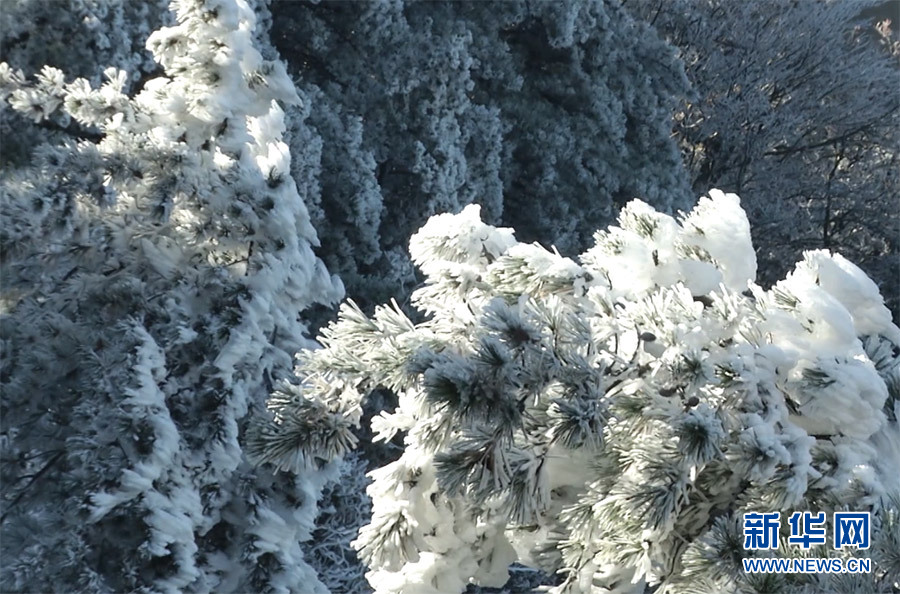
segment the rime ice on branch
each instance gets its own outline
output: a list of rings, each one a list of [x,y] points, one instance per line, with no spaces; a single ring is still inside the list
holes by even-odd
[[[576,262],[538,245],[518,244],[511,231],[482,224],[477,206],[432,218],[412,239],[409,251],[427,280],[412,298],[426,320],[414,325],[394,304],[378,308],[370,319],[349,301],[321,337],[324,349],[307,353],[299,370],[307,380],[290,395],[271,402],[274,418],[258,445],[262,459],[282,467],[307,468],[321,454],[347,451],[351,424],[359,422],[360,401],[376,386],[397,392],[400,406],[373,419],[373,429],[382,440],[403,433],[405,448],[400,459],[372,472],[373,517],[354,544],[370,569],[367,578],[378,593],[445,593],[462,591],[469,581],[497,587],[507,580],[507,564],[517,560],[563,575],[554,592],[643,592],[647,584],[665,591],[729,591],[752,584],[734,548],[743,512],[847,509],[873,511],[875,522],[874,570],[858,588],[889,589],[897,572],[900,444],[897,416],[900,393],[900,335],[872,282],[844,257],[810,251],[790,275],[767,292],[755,284],[756,265],[748,224],[737,196],[712,190],[693,211],[676,219],[635,200],[622,209],[618,226],[596,233],[594,246]],[[830,577],[784,576],[792,587],[836,588]],[[302,411],[312,411],[317,421],[313,437],[296,434]],[[821,556],[850,554],[822,549]]]

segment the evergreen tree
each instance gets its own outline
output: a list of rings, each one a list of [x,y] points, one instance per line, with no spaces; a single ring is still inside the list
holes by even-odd
[[[100,86],[47,65],[32,80],[6,63],[0,64],[0,95],[19,116],[60,131],[30,152],[30,163],[3,169],[0,181],[2,204],[2,404],[2,579],[2,591],[326,592],[303,557],[299,542],[311,535],[318,493],[339,468],[327,463],[299,475],[275,474],[246,463],[241,443],[246,420],[276,383],[289,382],[294,353],[309,345],[301,315],[312,303],[333,304],[343,290],[312,251],[318,240],[291,175],[281,106],[301,101],[280,63],[263,59],[254,44],[255,14],[243,0],[174,0],[175,25],[156,30],[146,42],[161,71],[127,94],[130,73],[109,67]]]
[[[767,291],[755,284],[756,264],[748,222],[736,195],[714,191],[677,220],[637,200],[624,206],[617,225],[595,234],[595,245],[575,261],[540,246],[517,242],[511,230],[482,223],[477,205],[432,218],[410,241],[410,255],[427,279],[411,299],[426,319],[416,325],[394,303],[378,307],[369,318],[351,300],[319,337],[325,348],[305,353],[298,371],[305,381],[269,401],[271,420],[252,426],[249,441],[255,459],[281,468],[314,467],[323,452],[340,454],[352,446],[346,436],[360,417],[360,403],[373,388],[389,388],[398,394],[399,406],[374,418],[372,428],[383,441],[403,434],[401,458],[371,472],[372,517],[354,544],[369,567],[367,578],[377,593],[447,593],[463,591],[469,581],[497,587],[506,581],[508,565],[516,559],[562,576],[551,592],[611,592],[824,591],[888,592],[900,586],[900,477],[900,335],[874,283],[845,257],[825,251],[808,251],[790,274]],[[873,512],[873,546],[861,554],[874,560],[872,574],[760,576],[743,572],[741,557],[761,554],[741,549],[741,517],[746,512],[812,510],[848,510]],[[820,546],[798,554],[783,534],[775,555],[848,558],[851,550]]]
[[[688,88],[682,66],[652,29],[630,17],[617,0],[538,2],[517,0],[501,2],[273,2],[272,40],[312,102],[292,114],[299,125],[290,142],[298,151],[321,150],[320,172],[298,161],[292,167],[323,243],[321,256],[365,309],[394,296],[402,302],[417,282],[405,250],[408,237],[434,214],[478,203],[487,221],[515,226],[524,237],[573,252],[587,247],[593,230],[612,221],[619,207],[638,194],[668,213],[689,206],[690,193],[678,150],[671,137],[671,112]]]

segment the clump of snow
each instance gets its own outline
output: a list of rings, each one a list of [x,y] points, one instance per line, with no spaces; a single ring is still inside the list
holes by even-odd
[[[708,197],[702,197],[696,207],[679,222],[670,216],[660,213],[644,202],[636,199],[625,206],[619,216],[620,226],[596,233],[596,246],[581,256],[585,267],[601,270],[614,295],[632,296],[652,291],[655,287],[670,286],[681,281],[695,295],[708,295],[723,284],[730,290],[739,291],[746,289],[756,275],[756,259],[750,236],[749,223],[736,195],[711,189]]]

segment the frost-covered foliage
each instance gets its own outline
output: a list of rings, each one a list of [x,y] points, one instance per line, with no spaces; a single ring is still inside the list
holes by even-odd
[[[367,462],[358,452],[353,452],[343,462],[340,475],[324,489],[319,502],[319,513],[312,536],[303,546],[304,553],[310,564],[317,570],[319,578],[330,592],[337,594],[361,594],[371,591],[364,577],[365,567],[360,562],[350,543],[356,538],[360,525],[371,515],[371,501],[365,491],[369,481],[366,476]]]
[[[0,46],[4,60],[28,72],[36,72],[46,64],[62,69],[72,76],[83,76],[95,83],[100,82],[95,66],[99,63],[125,70],[136,79],[143,73],[157,70],[157,64],[145,46],[145,40],[162,22],[171,22],[167,0],[154,0],[143,2],[130,2],[126,0],[57,0],[51,3],[31,0],[4,0],[0,18]]]
[[[741,551],[741,519],[743,512],[846,509],[873,512],[873,573],[859,576],[784,575],[772,586],[787,592],[887,591],[900,586],[898,503],[900,499],[900,335],[873,281],[842,256],[824,251],[808,251],[790,274],[767,291],[755,284],[756,266],[748,222],[736,195],[714,191],[677,220],[635,199],[620,212],[618,225],[595,234],[595,245],[575,261],[535,244],[518,243],[511,230],[482,223],[477,206],[434,217],[410,240],[411,257],[427,279],[411,299],[426,320],[415,325],[395,304],[379,307],[370,318],[350,301],[320,337],[325,349],[308,352],[302,362],[303,384],[286,397],[270,400],[274,422],[255,428],[262,460],[284,469],[312,463],[323,452],[339,454],[351,447],[350,430],[360,419],[360,401],[373,389],[384,386],[399,394],[399,406],[374,418],[372,428],[384,441],[402,433],[405,450],[399,459],[371,472],[372,519],[353,544],[369,567],[367,578],[377,593],[447,594],[464,590],[469,581],[496,586],[507,581],[507,565],[516,560],[560,574],[562,581],[552,592],[708,592],[763,591],[772,584],[742,570],[740,557],[759,553]],[[849,555],[828,547],[810,548],[811,556]],[[785,535],[777,555],[796,556]]]
[[[857,263],[879,284],[896,321],[900,319],[900,217],[900,156],[900,52],[887,29],[859,19],[865,8],[884,4],[884,0],[818,1],[633,0],[626,7],[655,26],[679,50],[696,96],[676,112],[676,130],[697,193],[716,186],[740,193],[754,229],[760,266],[760,281],[766,285],[779,279],[804,250],[822,248],[840,251]]]
[[[274,2],[272,40],[312,101],[288,115],[300,128],[291,132],[291,146],[321,152],[321,171],[296,162],[292,173],[308,194],[304,195],[322,241],[322,257],[365,309],[392,296],[402,300],[416,283],[406,251],[407,238],[431,216],[478,202],[487,220],[515,226],[524,237],[571,251],[585,249],[595,229],[612,221],[621,205],[639,194],[665,212],[687,207],[691,196],[677,147],[671,138],[671,111],[688,86],[681,65],[652,29],[630,17],[617,0],[535,2],[515,0],[500,2]]]
[[[264,60],[254,46],[255,15],[243,0],[174,0],[175,25],[154,31],[146,43],[161,71],[133,95],[126,94],[130,73],[109,67],[100,86],[45,65],[33,80],[18,69],[0,63],[0,97],[18,114],[38,124],[77,125],[80,134],[34,148],[32,162],[0,175],[2,206],[2,415],[0,445],[3,490],[2,591],[325,592],[305,560],[299,543],[311,534],[320,489],[339,469],[326,463],[299,475],[273,474],[246,462],[241,443],[245,420],[276,384],[289,382],[294,352],[309,345],[300,313],[314,303],[333,303],[343,290],[312,251],[317,238],[291,176],[280,103],[295,103],[299,99],[281,63]]]
[[[68,77],[84,77],[96,87],[102,83],[103,67],[113,67],[126,72],[128,77],[124,85],[127,92],[158,70],[158,66],[144,44],[151,31],[171,22],[166,0],[152,0],[137,2],[126,0],[57,0],[51,1],[19,0],[4,0],[0,12],[0,55],[4,61],[30,78],[46,66],[52,66],[65,72]],[[3,139],[2,163],[27,163],[32,149],[41,144],[34,139],[57,141],[66,132],[78,131],[77,124],[61,130],[49,120],[26,126],[8,110],[0,110],[0,133]]]

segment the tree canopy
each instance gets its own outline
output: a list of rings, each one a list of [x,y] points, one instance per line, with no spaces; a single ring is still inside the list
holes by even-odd
[[[410,240],[411,257],[427,279],[411,299],[425,319],[416,325],[394,304],[381,306],[368,318],[351,300],[319,337],[324,349],[306,352],[298,369],[304,382],[270,400],[271,421],[253,427],[254,455],[261,462],[301,472],[323,451],[344,452],[366,394],[381,386],[399,394],[399,404],[371,421],[378,440],[403,435],[401,457],[371,472],[372,517],[354,544],[369,568],[367,579],[378,594],[459,592],[469,583],[503,586],[510,562],[519,561],[562,576],[555,593],[635,592],[764,591],[773,576],[744,573],[741,558],[760,554],[740,549],[742,514],[778,511],[785,517],[797,510],[871,512],[875,526],[871,550],[854,553],[820,545],[800,554],[817,557],[868,556],[875,564],[871,574],[774,575],[781,592],[891,591],[899,575],[900,433],[900,335],[874,283],[845,258],[825,251],[809,251],[786,278],[767,291],[755,284],[756,265],[749,226],[736,195],[713,191],[677,220],[635,200],[624,207],[618,225],[595,234],[595,245],[575,261],[535,244],[518,243],[511,230],[483,224],[477,206],[434,217]],[[796,556],[783,533],[777,548],[781,557]],[[305,418],[321,428],[310,442]]]

